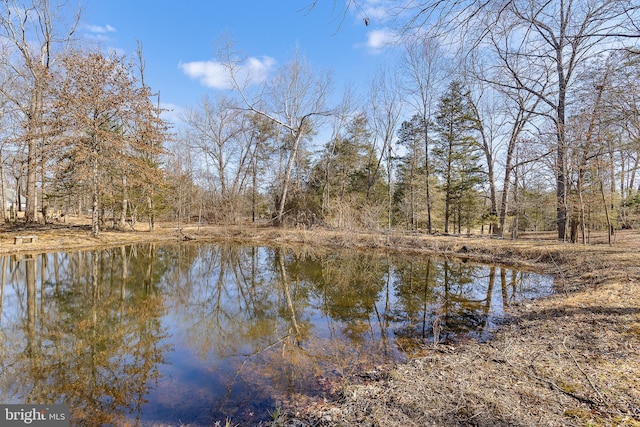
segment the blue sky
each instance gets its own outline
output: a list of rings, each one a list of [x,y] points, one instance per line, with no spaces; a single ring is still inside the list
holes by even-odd
[[[333,0],[319,0],[317,7],[310,11],[305,10],[312,0],[237,0],[233,1],[203,0],[171,1],[164,2],[145,0],[87,0],[80,29],[81,36],[93,40],[98,40],[103,48],[109,50],[115,49],[124,54],[135,56],[137,41],[142,43],[146,67],[147,84],[161,92],[161,102],[178,112],[183,108],[194,107],[205,94],[213,95],[221,87],[215,61],[215,41],[227,32],[235,39],[236,47],[252,58],[252,64],[263,73],[257,74],[266,78],[279,65],[291,59],[297,47],[317,70],[333,69],[336,92],[340,92],[346,83],[365,88],[369,78],[389,57],[388,49],[384,48],[388,32],[379,25],[380,10],[375,8],[384,0],[362,0],[357,8],[344,14],[334,8]],[[369,20],[368,27],[364,22],[365,15]],[[338,8],[342,5],[342,0],[337,0]]]

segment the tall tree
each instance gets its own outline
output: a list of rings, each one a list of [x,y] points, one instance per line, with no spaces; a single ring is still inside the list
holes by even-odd
[[[419,39],[411,39],[406,42],[404,54],[401,61],[401,68],[404,72],[405,79],[404,84],[404,89],[409,95],[410,101],[422,119],[424,150],[425,191],[427,214],[427,232],[432,233],[432,210],[431,165],[429,141],[431,137],[430,132],[432,131],[434,103],[435,103],[438,85],[443,82],[446,66],[446,58],[435,38],[421,38]]]
[[[408,205],[408,209],[404,209],[408,218],[408,224],[412,230],[417,228],[418,224],[417,211],[418,213],[418,197],[419,191],[424,185],[426,172],[423,160],[425,157],[424,151],[429,145],[424,143],[423,138],[425,137],[424,130],[427,126],[423,123],[423,119],[422,115],[414,115],[410,121],[406,121],[402,123],[398,131],[398,144],[404,148],[404,153],[398,165],[398,185],[395,198],[403,205]],[[427,226],[431,225],[430,209],[428,207]],[[427,206],[431,203],[428,197],[426,200]]]
[[[378,162],[372,144],[373,136],[371,132],[367,116],[363,113],[359,113],[347,124],[343,134],[339,135],[333,140],[327,143],[321,159],[317,162],[311,174],[310,187],[322,196],[328,199],[327,206],[329,211],[324,219],[331,222],[340,227],[347,227],[364,224],[363,210],[368,202],[376,202],[380,199],[375,197],[379,192],[382,175],[374,171]]]
[[[75,11],[70,19],[65,20],[68,7],[67,2],[53,3],[49,0],[33,0],[29,1],[3,0],[0,4],[0,24],[1,38],[11,45],[16,55],[9,62],[24,92],[24,96],[12,98],[22,112],[24,119],[24,138],[27,149],[26,161],[27,167],[25,222],[37,222],[37,181],[38,163],[43,157],[39,151],[44,146],[49,135],[45,128],[43,117],[45,109],[45,93],[50,83],[52,68],[58,55],[68,47],[80,17],[80,10]]]
[[[6,149],[9,144],[11,137],[11,130],[13,127],[10,123],[11,116],[15,116],[12,112],[13,109],[9,97],[5,94],[10,90],[9,86],[12,85],[12,76],[8,68],[3,61],[0,65],[0,206],[2,206],[0,217],[0,221],[7,222],[9,218],[6,217],[7,198],[6,189],[5,164],[6,158]],[[0,58],[7,57],[3,54],[5,49],[0,46]]]
[[[283,224],[286,204],[292,178],[292,174],[304,141],[311,135],[320,118],[330,115],[331,111],[327,106],[327,97],[331,88],[331,76],[327,73],[317,74],[301,53],[297,49],[292,60],[279,68],[276,73],[268,82],[261,93],[251,96],[247,90],[247,83],[242,81],[242,73],[240,69],[240,62],[230,43],[227,43],[219,53],[220,59],[228,71],[233,88],[240,97],[248,110],[267,118],[279,126],[283,132],[283,147],[286,152],[286,158],[274,220],[276,225]]]
[[[92,204],[92,234],[97,236],[100,230],[99,216],[102,187],[106,181],[104,177],[109,174],[119,180],[121,171],[131,168],[136,170],[135,176],[143,182],[152,182],[159,171],[153,163],[148,162],[148,154],[157,154],[162,150],[159,143],[165,136],[166,125],[160,120],[157,108],[151,101],[149,88],[139,85],[125,59],[114,55],[106,57],[98,53],[88,53],[72,52],[64,58],[62,76],[55,89],[56,108],[55,115],[64,145],[64,149],[60,156],[71,161],[63,162],[77,179],[85,179],[90,183]]]
[[[198,107],[188,111],[185,117],[194,147],[203,154],[202,158],[207,166],[207,170],[211,170],[212,190],[218,195],[215,203],[229,208],[227,212],[220,212],[225,216],[237,214],[237,200],[239,193],[239,185],[248,165],[248,158],[251,152],[251,147],[240,137],[244,130],[244,113],[233,104],[231,100],[221,97],[212,100],[206,96],[201,101]]]
[[[436,163],[436,170],[440,173],[445,200],[444,227],[444,232],[448,234],[451,214],[454,207],[458,215],[458,229],[462,225],[460,220],[464,201],[468,201],[471,194],[475,188],[482,180],[482,168],[478,165],[479,158],[478,153],[479,145],[473,134],[478,126],[468,92],[459,81],[453,81],[449,85],[447,90],[440,99],[435,123],[439,141],[433,151]]]
[[[336,111],[331,122],[331,135],[320,160],[315,167],[310,178],[310,188],[320,194],[321,200],[321,217],[326,218],[330,210],[334,192],[333,185],[334,165],[333,163],[343,137],[343,133],[348,124],[357,114],[353,105],[353,100],[350,90],[345,90],[341,105]]]
[[[371,118],[373,129],[372,149],[370,151],[370,161],[371,167],[368,172],[368,184],[366,198],[370,200],[371,191],[374,185],[379,182],[379,177],[383,160],[386,164],[387,192],[387,227],[391,229],[392,203],[392,183],[393,157],[393,142],[402,112],[402,106],[398,74],[389,70],[381,70],[372,78],[370,87],[371,111]]]

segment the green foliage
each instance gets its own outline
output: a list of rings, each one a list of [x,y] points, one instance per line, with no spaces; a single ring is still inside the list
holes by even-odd
[[[480,146],[474,135],[478,125],[474,115],[469,97],[469,93],[459,81],[453,81],[440,99],[435,126],[438,137],[433,151],[435,170],[440,178],[440,187],[444,193],[445,199],[445,232],[449,232],[449,220],[453,215],[456,220],[459,233],[463,220],[468,227],[479,205],[477,191],[479,186],[484,182],[485,178],[484,170],[480,162],[481,155]]]
[[[410,120],[402,123],[398,131],[398,144],[403,150],[404,155],[399,157],[397,167],[397,180],[393,198],[396,208],[397,221],[406,224],[408,228],[416,229],[421,220],[426,222],[426,218],[421,218],[420,211],[426,210],[426,198],[424,197],[427,177],[425,130],[426,123],[420,116],[414,115]]]
[[[640,214],[640,192],[637,192],[632,195],[626,198],[622,203],[623,207],[631,209],[633,213]]]
[[[376,170],[378,159],[374,146],[374,140],[370,130],[367,117],[363,114],[359,114],[352,119],[346,127],[344,135],[340,135],[325,145],[321,158],[315,165],[312,170],[309,181],[309,190],[321,204],[323,217],[328,222],[337,226],[368,225],[379,220],[378,215],[370,208],[374,205],[380,205],[385,199],[387,191],[387,185],[380,170]],[[345,215],[349,219],[345,223]]]

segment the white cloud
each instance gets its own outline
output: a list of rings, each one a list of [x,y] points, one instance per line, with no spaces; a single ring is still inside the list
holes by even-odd
[[[372,49],[379,49],[384,47],[391,43],[393,39],[393,36],[390,31],[384,29],[380,30],[374,30],[369,32],[367,36],[367,46]]]
[[[366,0],[362,5],[361,11],[369,18],[374,21],[381,21],[389,18],[389,12],[393,10],[393,6],[390,2],[381,0]]]
[[[380,21],[388,18],[388,9],[381,7],[368,6],[364,10],[365,16],[371,20]]]
[[[107,43],[111,42],[112,35],[109,33],[115,33],[117,29],[108,24],[104,25],[97,25],[87,24],[82,27],[86,34],[87,39],[97,41],[100,43]]]
[[[372,30],[367,33],[367,41],[364,43],[357,44],[356,47],[360,48],[364,47],[372,53],[379,53],[385,48],[394,44],[398,41],[398,36],[391,30],[387,28],[382,28],[384,29]]]
[[[219,89],[228,89],[232,88],[231,78],[228,70],[222,63],[214,61],[196,61],[192,62],[179,63],[179,68],[189,77],[197,80],[203,85],[210,88]],[[268,56],[263,56],[259,58],[255,57],[251,57],[247,59],[242,63],[237,65],[235,72],[237,81],[241,84],[245,84],[249,85],[258,84],[266,80],[270,71],[276,63],[274,59]]]
[[[194,62],[180,63],[179,68],[188,76],[193,79],[197,79],[203,86],[219,89],[228,89],[232,86],[227,72],[222,64],[210,61],[196,61]]]
[[[91,33],[98,34],[105,34],[117,31],[114,27],[108,24],[103,26],[97,25],[93,25],[87,24],[89,25],[85,25],[86,30]]]

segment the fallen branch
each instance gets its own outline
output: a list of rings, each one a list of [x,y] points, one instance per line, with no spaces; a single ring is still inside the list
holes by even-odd
[[[515,365],[506,359],[504,362],[516,370],[530,377],[548,385],[553,389],[555,389],[566,395],[575,399],[579,401],[590,405],[596,407],[600,406],[601,404],[587,397],[581,396],[566,390],[561,387],[554,382],[550,380],[540,377],[529,372]]]
[[[566,343],[568,337],[565,337],[562,344],[564,349],[570,355],[576,366],[585,377],[589,383],[592,388],[596,393],[600,399],[602,403],[607,403],[606,400],[597,388],[590,379],[586,372],[582,369],[577,360],[569,349],[567,348]]]

